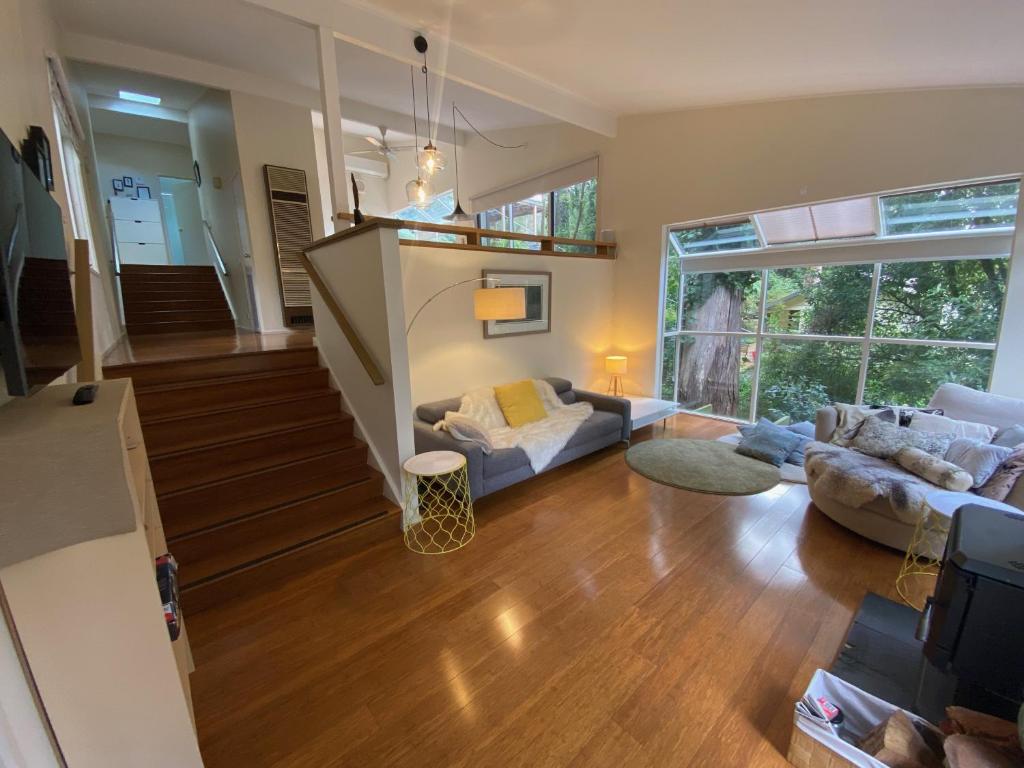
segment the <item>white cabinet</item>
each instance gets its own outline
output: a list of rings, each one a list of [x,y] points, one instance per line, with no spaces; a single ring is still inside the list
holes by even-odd
[[[192,717],[189,680],[192,662],[183,620],[178,640],[170,641],[156,580],[154,558],[167,551],[130,379],[102,381],[94,404],[77,407],[70,405],[77,384],[48,386],[30,398],[19,399],[0,408],[0,486],[5,490],[0,497],[0,578],[31,675],[25,675],[35,687],[50,722],[54,738],[71,768],[202,768]]]
[[[114,227],[114,234],[121,263],[130,264],[165,265],[169,263],[160,206],[158,200],[141,200],[119,197],[109,198]]]

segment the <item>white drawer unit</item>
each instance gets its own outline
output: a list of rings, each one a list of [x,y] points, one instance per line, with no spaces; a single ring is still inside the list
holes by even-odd
[[[128,198],[115,197],[109,199],[114,225],[114,233],[117,244],[119,260],[124,264],[166,265],[170,262],[166,245],[160,205],[157,200],[139,200]]]

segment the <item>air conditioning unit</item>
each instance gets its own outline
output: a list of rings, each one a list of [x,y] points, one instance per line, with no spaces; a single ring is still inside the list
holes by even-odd
[[[386,161],[355,155],[346,155],[344,159],[346,170],[357,174],[384,179],[389,178],[389,165]]]

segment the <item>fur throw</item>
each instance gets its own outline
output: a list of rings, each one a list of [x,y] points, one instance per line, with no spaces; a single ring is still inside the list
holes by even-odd
[[[943,488],[958,492],[967,492],[974,483],[974,478],[970,473],[955,464],[946,461],[915,447],[904,447],[894,457],[895,462],[913,474]]]
[[[888,461],[826,443],[811,442],[806,449],[805,469],[809,478],[826,495],[848,506],[860,508],[880,497],[888,500],[896,518],[902,522],[913,525],[930,511],[924,499],[935,487]]]

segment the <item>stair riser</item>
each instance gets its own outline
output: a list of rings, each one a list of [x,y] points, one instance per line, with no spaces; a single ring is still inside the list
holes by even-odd
[[[353,449],[295,465],[271,469],[264,473],[157,498],[165,533],[168,540],[237,518],[255,513],[299,499],[316,495],[366,479],[371,475],[365,461],[365,451]]]
[[[168,333],[180,333],[234,329],[233,321],[215,320],[210,321],[187,321],[140,323],[126,323],[126,329],[129,335],[142,335]]]
[[[148,301],[152,300],[167,301],[181,299],[217,299],[224,300],[224,294],[219,284],[197,285],[184,288],[172,287],[159,288],[122,286],[122,295],[126,303],[131,303],[135,301]]]
[[[153,323],[189,321],[223,321],[232,322],[230,311],[227,307],[207,309],[168,308],[156,311],[139,311],[134,307],[126,308],[125,317],[127,325]]]
[[[198,310],[212,310],[227,309],[228,305],[222,296],[206,299],[181,298],[173,299],[132,300],[126,308],[126,312],[133,313],[158,312],[173,310],[187,311]]]
[[[232,382],[226,385],[216,383],[179,389],[149,392],[140,388],[136,393],[136,402],[141,419],[173,415],[178,413],[222,406],[241,405],[249,401],[325,389],[329,386],[328,372],[324,369],[314,369],[303,373]]]
[[[142,273],[126,272],[122,271],[120,278],[123,285],[134,285],[147,284],[162,285],[204,283],[219,284],[219,279],[213,271],[201,273],[158,273],[148,272]]]
[[[154,454],[217,443],[286,428],[290,425],[317,420],[340,414],[340,397],[335,391],[324,394],[287,402],[270,404],[244,410],[205,414],[175,419],[170,421],[143,423],[143,431],[147,447]]]
[[[155,274],[168,274],[173,275],[196,274],[216,275],[213,266],[195,265],[143,265],[121,264],[121,275]]]
[[[232,445],[214,447],[162,458],[151,454],[150,465],[157,494],[166,494],[244,474],[260,471],[283,462],[290,462],[312,457],[338,449],[344,442],[351,439],[352,420],[342,420],[304,429],[248,440]],[[367,450],[363,443],[350,448],[352,462],[366,462]]]
[[[124,366],[109,370],[109,374],[116,378],[131,377],[137,390],[144,387],[215,378],[219,376],[235,376],[317,366],[318,362],[317,349],[303,348],[263,353],[237,355]]]
[[[219,573],[265,557],[320,535],[362,522],[367,519],[367,511],[356,506],[380,495],[381,484],[378,478],[327,495],[295,504],[283,509],[261,515],[177,541],[169,548],[180,565],[182,587],[213,574],[205,572],[196,565],[198,561],[215,556]],[[275,543],[273,548],[267,548],[268,539]],[[297,533],[293,538],[288,535],[293,532]]]
[[[256,568],[244,570],[182,589],[182,605],[185,613],[191,615],[236,598],[270,590],[325,563],[343,559],[393,539],[401,534],[394,509],[384,509],[369,523],[324,539],[285,556],[262,563]]]

